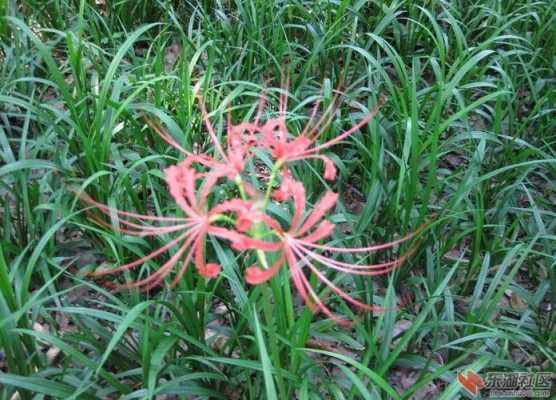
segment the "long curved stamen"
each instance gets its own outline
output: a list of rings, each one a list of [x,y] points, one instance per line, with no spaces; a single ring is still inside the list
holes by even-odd
[[[147,123],[163,140],[183,153],[187,156],[193,155],[192,153],[186,150],[181,146],[161,127],[156,123],[149,119],[148,117],[144,116],[144,119]]]
[[[131,212],[123,211],[113,208],[107,206],[92,199],[91,197],[84,193],[77,194],[80,199],[89,204],[94,206],[100,210],[107,215],[114,213],[125,216],[141,220],[156,221],[183,222],[189,221],[185,218],[156,216],[146,215]]]
[[[109,275],[125,271],[142,264],[162,254],[181,241],[186,239],[191,233],[191,230],[185,233],[172,240],[165,245],[149,254],[150,255],[145,256],[127,264],[122,265],[116,268],[109,270],[101,271],[97,271],[90,273],[91,276],[98,277]]]
[[[390,248],[396,245],[404,242],[412,238],[420,232],[423,228],[422,227],[417,230],[403,237],[387,243],[365,247],[351,248],[344,248],[325,245],[321,245],[309,242],[302,239],[295,239],[299,242],[305,246],[322,250],[331,251],[329,252],[347,253],[368,252],[372,252],[385,249]]]
[[[140,234],[139,236],[151,236],[164,234],[171,233],[190,228],[195,225],[199,223],[197,222],[191,222],[187,224],[186,224],[167,227],[160,227],[148,229],[141,233]]]
[[[366,304],[359,301],[350,296],[344,291],[340,289],[315,267],[313,263],[306,257],[294,246],[293,250],[316,275],[323,282],[332,290],[338,295],[347,301],[356,306],[369,311],[377,312],[382,310],[380,306]]]
[[[298,250],[302,250],[303,253],[316,260],[320,263],[328,267],[345,272],[361,275],[367,275],[371,276],[376,275],[380,275],[391,271],[399,267],[406,261],[408,257],[414,254],[416,247],[414,246],[401,257],[397,259],[383,263],[366,265],[344,263],[321,255],[307,249],[302,246],[297,246]]]
[[[387,269],[390,267],[406,260],[409,254],[413,254],[414,250],[417,246],[414,246],[409,250],[401,257],[394,260],[378,264],[370,264],[366,265],[358,264],[351,264],[339,261],[322,255],[303,247],[303,245],[299,245],[298,248],[303,250],[304,253],[313,258],[317,259],[320,263],[332,264],[341,267],[357,270],[374,270]]]
[[[316,154],[312,155],[306,155],[296,156],[288,158],[288,161],[297,161],[309,159],[316,159],[324,161],[324,159],[328,159],[328,157],[322,155]]]
[[[299,278],[302,283],[315,303],[317,308],[334,321],[339,324],[345,325],[345,324],[349,325],[350,323],[349,321],[340,318],[336,315],[325,305],[312,288],[306,277],[305,277],[301,271],[299,274]]]
[[[307,134],[307,136],[310,140],[314,142],[322,133],[325,128],[321,129],[321,126],[325,127],[329,125],[333,118],[333,112],[336,106],[336,102],[339,96],[335,96],[332,100],[330,104],[323,113],[315,125],[311,129]]]
[[[307,135],[312,141],[316,141],[320,135],[324,132],[324,129],[320,129],[320,126],[324,124],[325,128],[331,122],[332,118],[332,113],[329,113],[336,109],[336,103],[340,97],[345,95],[345,93],[338,89],[342,84],[344,79],[345,78],[341,77],[338,86],[338,88],[333,90],[335,94],[330,104],[325,111],[315,126],[311,130],[311,132]],[[324,122],[326,117],[328,120]],[[326,115],[330,114],[329,117]]]
[[[303,277],[303,273],[297,265],[297,260],[293,252],[290,248],[285,248],[284,252],[290,271],[293,282],[296,287],[299,294],[307,306],[313,311],[315,311],[315,305],[310,298],[304,285],[301,277]]]
[[[332,146],[336,144],[352,134],[356,131],[364,126],[374,118],[378,113],[381,107],[377,107],[369,113],[362,119],[356,124],[352,127],[338,136],[322,144],[305,151],[298,155],[301,156],[308,156],[316,154],[322,150]]]
[[[161,234],[170,233],[186,229],[196,223],[192,221],[186,224],[183,224],[165,227],[158,227],[146,226],[132,223],[123,219],[119,219],[119,222],[133,227],[138,230],[133,230],[125,228],[119,227],[114,227],[113,225],[94,216],[87,217],[98,224],[107,228],[114,229],[118,232],[133,236],[137,236],[141,237],[148,236],[153,236]]]
[[[263,89],[259,98],[258,106],[254,121],[254,125],[257,126],[259,125],[259,122],[265,107],[266,103],[266,87]]]
[[[122,289],[139,288],[143,286],[147,286],[151,288],[158,285],[171,270],[186,250],[191,246],[191,242],[195,239],[197,232],[197,228],[189,233],[189,237],[187,238],[182,246],[161,268],[151,275],[144,279],[138,281],[115,285],[115,289]]]
[[[316,154],[306,156],[289,158],[289,161],[294,161],[312,159],[317,159],[323,161],[325,168],[324,175],[323,175],[326,180],[334,180],[336,176],[336,167],[334,163],[331,159],[326,156]]]
[[[299,136],[303,136],[307,134],[307,132],[310,128],[310,126],[314,120],[314,119],[322,101],[322,100],[318,99],[315,103],[311,112],[308,120],[304,128],[300,134]],[[322,92],[321,90],[321,94],[322,96]],[[318,121],[317,124],[319,123]]]
[[[193,256],[193,253],[196,246],[194,244],[189,251],[184,261],[183,260],[182,266],[175,277],[174,278],[169,286],[169,288],[175,288],[183,276]],[[199,236],[196,241],[200,240]]]
[[[198,96],[203,120],[206,126],[207,130],[216,149],[218,153],[219,153],[223,160],[228,161],[227,157],[223,149],[211,123],[207,112],[205,103],[201,96]]]

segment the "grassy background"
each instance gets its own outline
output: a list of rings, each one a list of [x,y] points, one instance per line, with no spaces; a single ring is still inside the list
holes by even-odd
[[[1,0],[0,89],[0,398],[61,398],[306,399],[467,398],[455,378],[457,370],[531,371],[555,369],[556,203],[556,2],[518,0],[428,1],[273,1],[261,0],[181,1]],[[162,170],[180,158],[140,118],[145,113],[157,116],[173,136],[189,148],[210,149],[192,89],[198,83],[216,125],[221,130],[228,110],[236,122],[252,117],[262,85],[268,83],[271,103],[277,103],[282,71],[291,74],[290,131],[298,132],[318,96],[330,103],[333,89],[343,75],[347,94],[323,140],[350,126],[383,95],[388,99],[376,120],[346,143],[329,151],[340,165],[340,177],[330,188],[343,194],[333,219],[341,226],[336,239],[350,246],[389,240],[435,216],[422,251],[394,276],[376,279],[333,278],[350,285],[359,298],[385,305],[403,305],[398,312],[359,315],[352,329],[345,329],[304,309],[290,289],[286,269],[269,285],[253,288],[243,283],[243,260],[215,241],[215,255],[224,266],[223,276],[213,282],[200,278],[191,267],[177,290],[145,296],[132,292],[112,294],[97,282],[83,278],[82,271],[105,262],[115,264],[144,255],[169,237],[147,241],[100,230],[88,221],[71,191],[79,188],[120,209],[171,214],[177,212],[165,189]],[[314,202],[326,188],[320,164],[304,163],[295,169]],[[353,318],[354,311],[322,292],[338,312]],[[149,263],[139,274],[155,269],[158,263]]]

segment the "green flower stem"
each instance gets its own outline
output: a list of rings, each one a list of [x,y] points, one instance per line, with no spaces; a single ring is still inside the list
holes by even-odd
[[[263,238],[264,233],[262,230],[262,225],[258,223],[253,225],[253,227],[249,232],[254,238],[259,239]],[[240,175],[236,175],[235,182],[237,186],[241,196],[243,200],[247,200],[247,196],[243,185],[243,181]],[[267,260],[266,255],[262,250],[255,250],[260,263],[263,268],[268,269],[269,265]],[[267,208],[265,203],[263,210]]]
[[[271,173],[265,194],[264,200],[263,203],[263,208],[265,211],[267,207],[270,200],[270,198],[274,184],[274,183],[279,172],[283,164],[283,160],[278,160],[273,166],[271,172]]]
[[[240,195],[243,200],[247,200],[247,196],[243,185],[243,181],[241,177],[242,176],[238,174],[235,179],[235,182],[237,186],[240,193]]]
[[[278,331],[282,335],[287,334],[287,323],[288,317],[284,315],[284,308],[279,306],[285,304],[280,287],[279,282],[271,281],[271,287],[265,286],[263,292],[266,299],[274,298],[276,302],[263,301],[263,313],[269,329],[270,346],[273,363],[277,370],[276,378],[278,390],[284,396],[286,396],[286,387],[281,371],[282,362],[280,356],[281,348],[278,339]],[[282,165],[280,160],[273,165],[270,176],[263,203],[263,213],[267,209],[275,180]],[[255,223],[249,232],[252,237],[258,239],[263,239],[268,232],[265,228],[266,225],[262,223]],[[265,269],[271,268],[267,256],[263,250],[256,250],[255,252],[261,267]],[[243,200],[247,200],[247,197],[241,176],[239,175],[234,179]]]

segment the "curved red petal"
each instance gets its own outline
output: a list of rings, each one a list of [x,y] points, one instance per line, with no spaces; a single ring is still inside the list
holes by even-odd
[[[327,220],[321,222],[317,228],[311,233],[304,237],[303,240],[305,242],[313,243],[323,239],[330,236],[335,230],[335,225],[331,222]]]
[[[335,180],[337,172],[335,164],[327,157],[326,158],[324,155],[322,159],[325,165],[324,178],[327,180],[331,181]]]
[[[204,269],[199,271],[199,274],[206,278],[210,278],[211,279],[216,277],[220,274],[221,270],[221,267],[217,264],[213,263],[210,263],[206,264]]]
[[[330,211],[336,204],[338,200],[338,194],[330,191],[325,193],[325,194],[314,207],[313,211],[305,221],[304,223],[297,233],[297,236],[302,235],[310,229]]]

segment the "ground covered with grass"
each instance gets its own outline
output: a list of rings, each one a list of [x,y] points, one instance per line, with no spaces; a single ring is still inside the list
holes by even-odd
[[[556,366],[556,273],[556,2],[550,0],[394,1],[277,1],[255,0],[218,1],[0,0],[0,134],[0,398],[151,399],[447,399],[471,397],[455,379],[458,371],[554,371]],[[396,272],[380,277],[355,277],[340,273],[326,275],[362,301],[392,309],[372,314],[349,306],[307,272],[316,292],[337,314],[355,322],[350,326],[340,326],[322,313],[312,313],[293,289],[287,267],[266,284],[251,286],[242,278],[248,262],[224,242],[213,239],[208,256],[224,267],[217,279],[204,279],[191,266],[174,289],[111,291],[110,283],[140,278],[156,271],[172,254],[162,256],[122,275],[93,280],[85,273],[101,268],[112,268],[146,255],[169,241],[172,235],[135,238],[95,223],[89,208],[75,197],[79,190],[114,208],[156,215],[180,214],[165,184],[163,170],[183,157],[155,132],[158,126],[188,150],[210,153],[214,150],[199,110],[199,94],[204,100],[217,133],[225,144],[228,112],[235,123],[253,120],[262,89],[267,91],[267,117],[277,112],[280,93],[288,92],[288,128],[297,136],[316,101],[331,105],[336,88],[344,93],[319,141],[331,140],[383,101],[377,117],[349,138],[324,152],[339,166],[335,182],[325,181],[321,161],[299,161],[291,169],[305,188],[309,210],[328,189],[341,194],[331,219],[336,225],[334,242],[353,247],[393,240],[426,224],[417,251]],[[364,262],[380,262],[406,252],[405,244],[385,253],[369,255]],[[234,187],[223,187],[223,196],[234,194]],[[263,162],[252,167],[265,175]],[[117,217],[108,219],[116,229]]]

